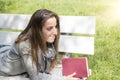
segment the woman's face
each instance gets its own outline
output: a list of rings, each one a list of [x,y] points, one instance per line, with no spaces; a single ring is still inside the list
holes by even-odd
[[[51,43],[53,43],[57,34],[57,30],[58,31],[56,27],[57,24],[56,19],[55,17],[52,17],[48,19],[45,23],[42,29],[43,36],[46,42]]]

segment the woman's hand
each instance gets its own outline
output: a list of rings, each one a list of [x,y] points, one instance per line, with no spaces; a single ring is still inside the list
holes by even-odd
[[[76,73],[73,73],[73,74],[66,76],[66,80],[80,80],[82,79],[76,78],[74,77]]]

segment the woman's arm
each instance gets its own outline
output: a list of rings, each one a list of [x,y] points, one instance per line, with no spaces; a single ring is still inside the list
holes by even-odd
[[[40,71],[38,74],[37,69],[35,65],[32,60],[31,53],[30,54],[31,50],[30,52],[30,46],[28,42],[23,42],[19,44],[17,48],[18,48],[18,52],[21,56],[23,64],[23,65],[25,68],[30,78],[30,80],[80,80],[77,78],[72,77],[74,76],[72,73],[72,76],[66,76],[68,77],[61,76],[57,76],[57,74],[54,75],[54,74],[41,73]]]
[[[30,51],[30,45],[27,43],[23,42],[19,44],[18,47],[18,52],[20,53],[22,60],[22,62],[30,78],[30,80],[65,80],[65,77],[56,76],[51,74],[41,73],[40,71],[38,74],[37,69],[35,65],[32,61],[32,59]]]
[[[23,54],[25,55],[22,55],[23,61],[23,65],[24,65],[26,69],[28,74],[29,74],[30,78],[30,80],[66,80],[65,77],[62,77],[50,74],[42,73],[41,72],[37,73],[37,70],[35,65],[33,64],[31,56],[27,54]]]
[[[30,80],[39,80],[38,77],[38,75],[36,67],[33,63],[32,61],[31,52],[30,54],[31,50],[30,52],[30,46],[29,41],[24,41],[26,42],[22,42],[19,44],[17,44],[17,48],[18,52],[20,55],[22,59],[22,63],[30,78]]]

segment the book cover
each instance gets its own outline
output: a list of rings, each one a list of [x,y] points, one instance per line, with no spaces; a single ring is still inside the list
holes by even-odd
[[[82,57],[78,58],[63,58],[62,61],[62,71],[64,76],[70,75],[71,74],[75,72],[77,74],[73,77],[81,78],[84,78],[89,77],[89,73],[88,62],[87,57]]]

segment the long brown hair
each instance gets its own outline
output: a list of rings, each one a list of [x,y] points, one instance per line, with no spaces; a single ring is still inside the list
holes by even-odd
[[[22,31],[20,35],[18,37],[15,43],[19,43],[28,39],[30,40],[31,48],[31,54],[33,63],[36,65],[37,69],[39,69],[39,65],[40,65],[38,61],[38,54],[39,56],[38,50],[41,49],[42,53],[44,53],[47,47],[45,40],[43,39],[42,30],[43,26],[48,19],[52,17],[55,17],[57,22],[57,25],[56,26],[58,30],[58,33],[56,37],[54,43],[53,41],[54,48],[55,46],[56,54],[54,60],[53,60],[50,68],[52,69],[54,66],[57,60],[58,50],[58,42],[60,34],[60,30],[59,17],[57,14],[49,10],[45,9],[41,9],[39,10],[38,10],[34,13],[33,14],[31,17],[31,18],[27,26],[24,31]]]

